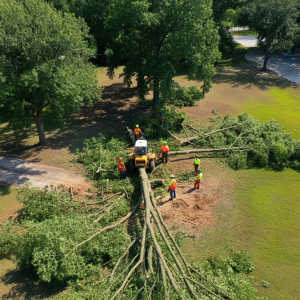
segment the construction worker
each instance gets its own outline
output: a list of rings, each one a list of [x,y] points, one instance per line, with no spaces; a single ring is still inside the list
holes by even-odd
[[[179,114],[176,116],[177,124],[177,128],[181,128],[182,126],[183,121],[185,120],[185,116],[183,114]],[[174,114],[172,117],[173,118],[175,118]]]
[[[163,117],[164,109],[162,108],[159,114],[158,120],[159,122],[160,127],[162,125]]]
[[[197,172],[200,167],[200,161],[198,153],[197,155],[196,153],[194,163],[195,171],[195,175],[199,174],[197,173],[199,172]]]
[[[136,125],[136,127],[133,132],[134,132],[134,135],[135,141],[139,139],[141,134],[142,134],[142,132],[140,128],[139,129],[139,125]]]
[[[198,189],[200,188],[200,184],[202,179],[203,179],[202,170],[200,169],[198,169],[198,174],[196,178],[195,179],[194,188],[195,190],[197,185],[198,185]]]
[[[123,162],[121,156],[119,159],[118,166],[120,175],[120,179],[124,179],[122,178],[126,179],[127,171],[124,163]]]
[[[169,155],[169,147],[167,146],[167,142],[165,141],[164,140],[163,145],[161,148],[162,158],[162,163],[164,163],[164,159],[167,166],[168,165]]]
[[[171,181],[169,183],[168,191],[170,191],[170,199],[172,202],[175,197],[176,199],[176,194],[177,182],[174,178],[176,177],[172,174],[170,175],[170,179]]]

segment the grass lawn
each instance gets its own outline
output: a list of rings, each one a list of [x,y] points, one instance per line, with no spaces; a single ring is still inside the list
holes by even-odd
[[[233,187],[229,186],[227,197],[219,205],[215,212],[217,219],[215,226],[208,227],[203,230],[199,239],[189,239],[184,243],[183,248],[188,258],[192,261],[206,258],[211,255],[221,254],[226,255],[229,247],[233,246],[236,250],[245,249],[252,255],[255,265],[255,281],[260,295],[268,296],[270,300],[298,300],[300,293],[300,257],[299,253],[300,241],[300,224],[299,220],[300,208],[300,174],[290,169],[280,172],[253,169],[236,171],[227,168],[219,171],[219,176],[227,177],[230,182],[234,182]],[[215,107],[221,116],[231,113],[236,116],[241,113],[248,113],[263,122],[274,119],[281,123],[287,132],[292,132],[292,138],[300,138],[300,85],[293,84],[275,74],[271,74],[270,78],[259,78],[255,76],[260,70],[256,64],[247,61],[243,58],[236,59],[229,57],[220,61],[217,67],[212,90],[208,94],[204,100],[200,101],[197,108],[184,108],[189,116],[197,120],[199,124],[204,123],[210,117],[215,117],[212,111]],[[262,279],[270,283],[269,288],[264,288],[261,283]]]
[[[255,31],[251,30],[246,30],[248,31],[236,31],[232,32],[232,35],[235,36],[245,36],[251,35],[255,35],[259,34]]]

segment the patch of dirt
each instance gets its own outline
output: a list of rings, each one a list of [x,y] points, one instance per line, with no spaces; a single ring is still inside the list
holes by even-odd
[[[203,179],[201,183],[200,189],[194,189],[194,182],[178,182],[177,192],[177,196],[172,202],[170,199],[169,193],[164,197],[158,205],[165,221],[169,228],[174,227],[179,228],[191,234],[200,234],[202,228],[208,226],[212,226],[216,221],[213,209],[217,206],[220,201],[224,201],[233,181],[229,182],[223,176],[227,177],[224,171],[224,164],[219,164],[216,159],[200,157],[201,163],[201,168],[203,172]],[[194,156],[190,156],[186,155],[171,159],[170,167],[172,173],[176,175],[181,172],[186,173],[191,173],[195,177],[193,170],[193,164]]]
[[[74,188],[73,193],[77,195],[84,193],[87,189],[92,187],[91,184],[87,183],[84,177],[66,169],[54,167],[36,163],[19,160],[0,156],[0,181],[3,185],[14,186],[24,186],[25,183],[29,183],[33,186],[42,188],[45,186],[51,186],[58,187],[62,185],[68,188],[72,185]]]

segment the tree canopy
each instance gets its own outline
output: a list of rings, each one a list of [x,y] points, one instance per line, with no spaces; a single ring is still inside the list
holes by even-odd
[[[34,115],[41,146],[46,143],[42,120],[42,113],[46,108],[51,121],[59,125],[63,125],[65,116],[77,111],[85,103],[91,103],[100,100],[101,90],[98,86],[94,66],[88,62],[90,51],[87,47],[88,27],[82,18],[75,18],[74,15],[57,11],[49,4],[41,0],[1,0],[0,5],[0,104],[6,107],[11,122],[15,128],[23,128],[30,125],[31,119]]]
[[[197,80],[202,83],[202,93],[208,92],[211,86],[211,80],[214,73],[213,63],[219,58],[217,29],[211,17],[212,13],[210,1],[196,0],[173,0],[155,1],[141,0],[137,1],[127,0],[115,0],[114,6],[104,24],[104,31],[110,38],[110,43],[107,48],[106,53],[109,65],[109,74],[113,77],[115,68],[121,61],[125,61],[124,74],[124,82],[130,86],[133,77],[137,77],[139,91],[142,98],[150,89],[154,89],[153,107],[159,105],[160,92],[168,92],[172,87],[172,79],[181,61],[187,61],[189,66],[188,78]]]
[[[241,10],[239,16],[239,21],[241,25],[247,25],[258,32],[258,46],[264,48],[265,56],[263,71],[266,71],[267,62],[271,55],[277,51],[289,49],[293,44],[296,35],[298,30],[298,26],[296,20],[299,15],[299,11],[297,9],[296,1],[286,0],[269,0],[263,1],[255,0]]]

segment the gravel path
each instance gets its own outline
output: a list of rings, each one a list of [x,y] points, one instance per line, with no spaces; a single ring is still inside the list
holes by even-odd
[[[279,55],[273,55],[268,61],[267,68],[271,70],[277,74],[285,78],[294,83],[300,83],[300,57],[286,57]],[[245,55],[248,60],[259,64],[263,66],[264,59],[264,55],[262,49],[254,49],[250,51]]]
[[[86,183],[84,177],[76,174],[71,171],[60,168],[30,162],[26,162],[21,160],[5,157],[0,156],[0,183],[5,185],[9,185],[22,186],[27,182],[31,183],[33,186],[42,188],[47,185],[49,186],[51,185],[55,186],[64,185],[68,188],[71,184],[78,189],[87,189],[90,185]]]

